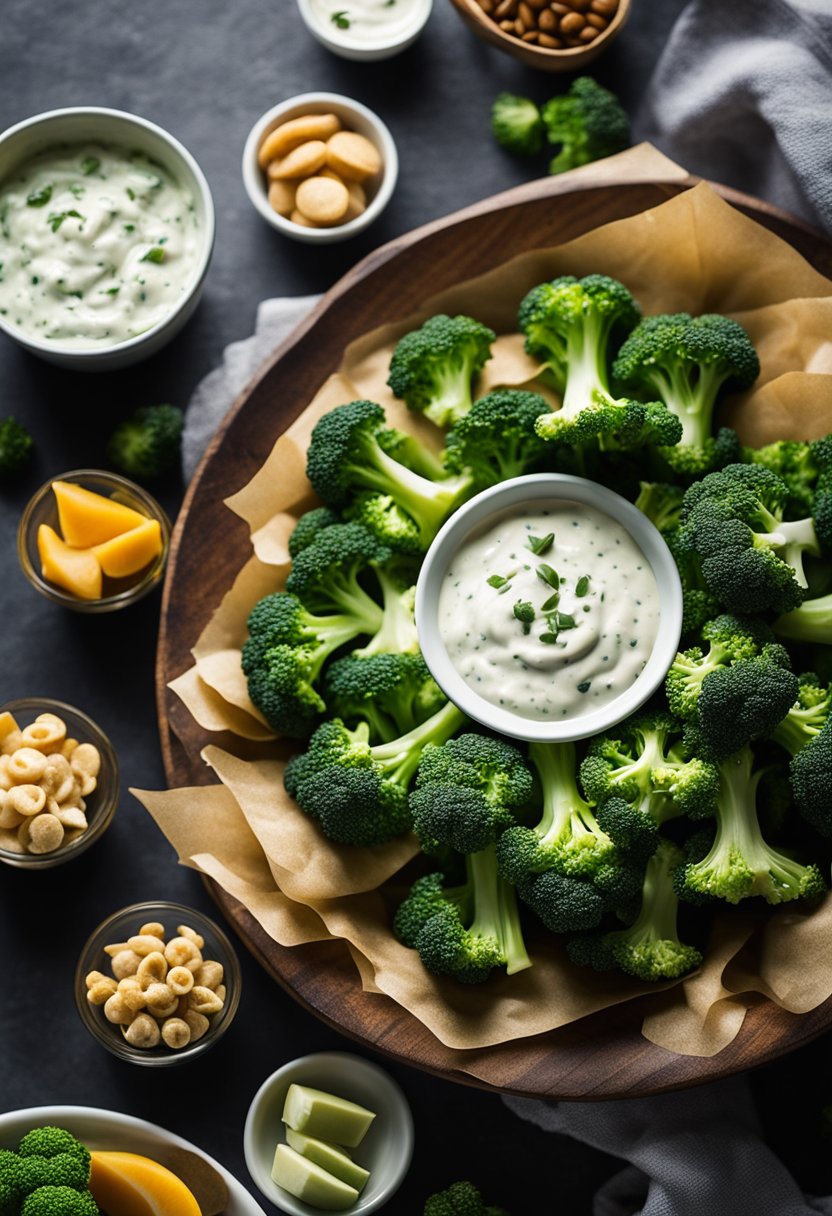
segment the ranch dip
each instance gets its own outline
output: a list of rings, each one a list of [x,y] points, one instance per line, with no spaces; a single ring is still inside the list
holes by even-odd
[[[201,236],[193,199],[164,166],[126,148],[97,144],[84,144],[49,148],[28,160],[0,185],[0,316],[30,337],[78,350],[112,345],[140,334],[165,319],[191,284],[201,245]]]
[[[423,0],[309,0],[309,6],[318,24],[324,29],[337,36],[342,36],[343,41],[357,44],[370,45],[377,42],[387,42],[399,35],[403,36],[413,27],[415,14],[423,7]]]
[[[609,703],[635,683],[649,659],[659,626],[659,595],[652,569],[630,534],[611,517],[587,505],[560,499],[508,510],[465,539],[452,559],[441,587],[439,605],[440,633],[450,660],[463,679],[484,699],[523,717],[536,720],[576,718]]]

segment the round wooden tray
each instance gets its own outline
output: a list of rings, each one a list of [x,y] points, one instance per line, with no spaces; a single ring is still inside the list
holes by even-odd
[[[241,739],[207,734],[166,686],[191,665],[190,649],[251,550],[246,525],[223,505],[223,500],[246,483],[259,468],[277,438],[307,404],[327,376],[338,369],[346,344],[392,317],[405,315],[429,296],[493,268],[524,250],[566,242],[601,224],[651,208],[697,183],[693,178],[673,184],[652,181],[580,188],[555,176],[512,190],[407,234],[369,255],[337,284],[261,370],[223,422],[189,488],[174,533],[163,599],[156,676],[161,738],[167,778],[171,786],[207,784],[213,777],[198,756],[208,741],[246,752]],[[750,1008],[738,1036],[729,1047],[710,1059],[678,1055],[652,1045],[640,1035],[642,1002],[625,1003],[557,1031],[479,1051],[461,1052],[445,1048],[420,1022],[384,995],[365,994],[344,943],[317,943],[289,949],[275,944],[238,902],[211,881],[208,888],[239,936],[270,974],[308,1010],[339,1031],[395,1059],[460,1082],[528,1096],[583,1100],[653,1094],[710,1080],[760,1064],[811,1040],[832,1024],[832,999],[806,1015],[793,1016],[760,997]],[[832,243],[790,216],[751,198],[718,186],[723,197],[789,242],[821,273],[832,276]]]

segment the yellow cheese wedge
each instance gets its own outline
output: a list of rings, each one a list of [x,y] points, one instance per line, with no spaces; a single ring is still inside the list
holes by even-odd
[[[114,1216],[201,1216],[201,1210],[193,1194],[177,1176],[165,1167],[149,1158],[127,1152],[93,1151],[91,1155],[91,1171],[89,1187],[98,1206]]]
[[[138,573],[160,554],[162,547],[161,529],[158,521],[154,519],[146,519],[144,523],[101,544],[92,547],[91,551],[97,558],[105,575],[111,578],[123,578]]]
[[[38,530],[37,540],[43,578],[81,599],[92,600],[102,598],[102,569],[95,555],[87,549],[70,548],[49,525],[41,525]]]
[[[91,548],[137,527],[148,520],[146,516],[105,496],[93,492],[73,483],[56,481],[51,484],[57,501],[60,531],[67,544],[75,548]]]

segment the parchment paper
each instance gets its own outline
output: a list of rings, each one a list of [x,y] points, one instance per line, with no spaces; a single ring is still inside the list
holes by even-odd
[[[204,728],[232,730],[247,739],[264,739],[269,731],[249,700],[238,662],[248,613],[259,596],[282,587],[289,567],[286,543],[297,516],[314,503],[305,474],[305,451],[312,426],[330,407],[360,396],[376,400],[387,409],[389,423],[438,443],[437,430],[393,399],[385,383],[392,346],[401,334],[437,311],[467,312],[495,328],[499,337],[480,386],[534,384],[535,370],[514,330],[517,305],[530,286],[559,274],[607,273],[624,281],[645,311],[728,312],[747,326],[761,354],[762,374],[754,390],[727,403],[723,417],[755,446],[781,437],[810,438],[832,431],[832,285],[787,244],[700,185],[645,213],[608,224],[560,247],[525,253],[492,272],[425,301],[420,311],[367,334],[346,350],[343,364],[274,447],[257,475],[227,502],[249,525],[254,552],[194,647],[195,666],[171,685]],[[445,1045],[472,1051],[472,1073],[476,1049],[549,1030],[640,994],[645,988],[619,976],[599,976],[571,967],[558,940],[532,932],[534,968],[469,990],[425,973],[415,953],[398,946],[391,933],[390,886],[417,851],[411,837],[376,851],[335,849],[284,795],[278,761],[248,762],[212,747],[204,755],[224,785],[222,794],[212,788],[139,795],[184,862],[204,871],[239,898],[281,944],[334,936],[348,942],[365,990],[385,992],[419,1018]],[[718,914],[701,972],[653,994],[642,1032],[654,1042],[680,1054],[714,1055],[736,1037],[749,1003],[765,997],[796,1014],[813,1008],[832,995],[832,902],[830,895],[817,911],[780,908],[766,914],[744,905]],[[628,154],[624,168],[635,180],[664,172],[671,181],[683,172],[643,147]]]

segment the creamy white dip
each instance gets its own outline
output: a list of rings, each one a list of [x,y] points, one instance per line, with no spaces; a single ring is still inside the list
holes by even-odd
[[[608,515],[577,502],[555,500],[505,512],[465,539],[451,561],[442,586],[439,603],[439,630],[449,658],[460,675],[484,699],[530,720],[563,719],[584,715],[615,699],[635,682],[647,663],[657,635],[660,614],[658,590],[651,567],[631,535]]]
[[[404,36],[413,26],[415,13],[423,7],[423,0],[309,0],[311,10],[321,27],[346,41],[370,45],[376,42],[386,42],[400,35]]]
[[[192,282],[201,246],[199,224],[192,195],[180,186],[165,166],[124,148],[94,144],[49,148],[23,164],[0,187],[0,316],[30,337],[76,349],[113,345],[148,330],[168,316]]]

